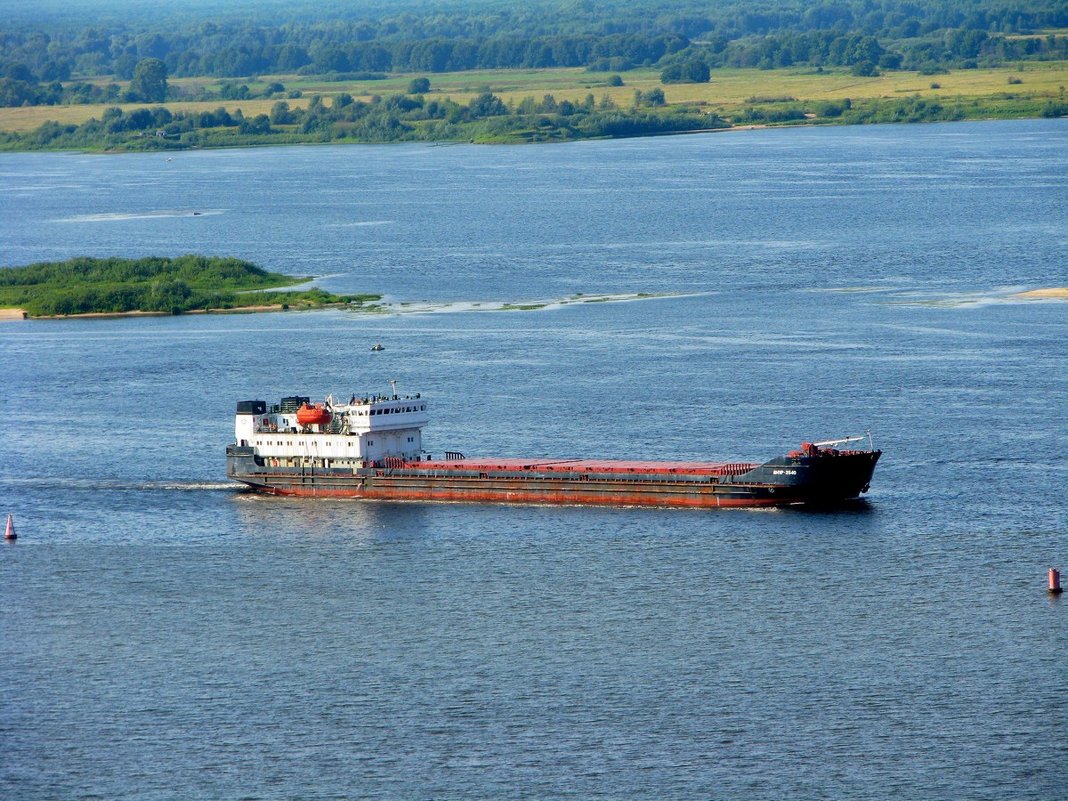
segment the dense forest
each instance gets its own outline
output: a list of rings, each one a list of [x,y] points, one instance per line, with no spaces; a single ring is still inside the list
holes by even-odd
[[[427,73],[481,69],[571,67],[615,72],[641,66],[675,67],[676,77],[698,76],[720,67],[843,66],[865,69],[932,69],[997,65],[1009,60],[1068,59],[1068,35],[1040,32],[1068,28],[1068,4],[1060,0],[709,0],[647,0],[643,2],[564,0],[514,4],[491,0],[456,3],[411,0],[340,5],[194,3],[165,12],[104,0],[94,5],[94,18],[77,12],[87,7],[76,0],[63,16],[49,14],[50,2],[10,15],[0,36],[0,105],[162,100],[159,77],[242,77],[256,75],[418,72]],[[132,83],[122,90],[100,78]],[[146,63],[157,73],[145,77]]]
[[[314,308],[337,303],[361,303],[380,298],[376,295],[356,296],[336,296],[315,288],[302,292],[264,291],[272,287],[286,286],[308,280],[269,272],[248,262],[233,258],[186,255],[174,258],[150,257],[139,259],[109,258],[81,258],[0,270],[0,306],[22,308],[32,316],[48,316],[93,313],[155,312],[174,314],[195,310],[230,310],[270,304],[295,308]]]

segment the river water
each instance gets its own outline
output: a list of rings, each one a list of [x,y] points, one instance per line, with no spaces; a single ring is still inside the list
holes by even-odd
[[[1019,291],[1068,284],[1068,122],[1059,120],[890,127],[773,130],[532,147],[398,146],[301,147],[138,155],[0,154],[0,264],[11,266],[80,255],[223,254],[319,281],[327,290],[386,294],[389,313],[324,312],[1,323],[0,514],[12,512],[20,539],[0,549],[0,795],[7,799],[933,798],[1046,799],[1064,796],[1067,606],[1044,592],[1047,566],[1068,567],[1068,302],[1020,300]],[[389,380],[430,400],[427,450],[503,455],[759,460],[814,440],[868,431],[884,453],[865,506],[838,512],[653,510],[403,504],[265,499],[236,492],[224,479],[235,400],[387,390]]]

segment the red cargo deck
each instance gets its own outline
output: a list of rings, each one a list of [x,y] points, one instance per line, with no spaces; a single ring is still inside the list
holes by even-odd
[[[521,472],[528,471],[569,473],[573,472],[606,474],[615,473],[619,474],[704,475],[714,476],[739,475],[757,467],[757,463],[721,463],[674,461],[589,460],[577,459],[468,458],[463,459],[423,461],[406,465],[414,468],[437,470],[461,470],[485,472],[496,471]]]

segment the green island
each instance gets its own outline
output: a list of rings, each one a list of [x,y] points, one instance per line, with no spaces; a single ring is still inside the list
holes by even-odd
[[[54,317],[78,315],[177,314],[194,312],[257,311],[335,307],[370,308],[381,298],[377,295],[335,295],[314,287],[306,290],[270,291],[304,283],[312,279],[269,272],[249,262],[234,258],[185,255],[180,257],[112,258],[79,258],[0,270],[0,308],[17,309],[32,317]]]
[[[383,0],[372,7],[290,2],[200,0],[149,11],[111,0],[44,0],[9,12],[0,42],[0,150],[169,151],[196,148],[302,143],[456,142],[511,143],[640,136],[752,127],[1068,116],[1068,6],[1061,0],[605,0],[599,4],[544,0],[517,5],[503,0]]]

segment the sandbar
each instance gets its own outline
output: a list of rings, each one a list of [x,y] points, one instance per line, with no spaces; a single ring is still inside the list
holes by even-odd
[[[1051,288],[1043,288],[1017,293],[1015,297],[1026,299],[1068,299],[1068,287],[1053,287]]]

